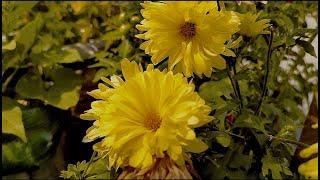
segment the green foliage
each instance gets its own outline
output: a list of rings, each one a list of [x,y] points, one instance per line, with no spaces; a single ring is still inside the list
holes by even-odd
[[[66,68],[58,68],[60,69],[49,70],[45,74],[49,80],[49,78],[53,81],[43,81],[40,77],[36,75],[26,74],[20,78],[16,86],[16,92],[22,96],[28,98],[41,100],[45,103],[57,107],[61,109],[67,109],[76,105],[79,99],[79,95],[78,91],[80,90],[81,80],[80,76],[76,74],[71,70]]]
[[[57,144],[57,139],[53,138],[59,134],[59,121],[51,119],[52,114],[50,114],[48,109],[38,107],[34,108],[20,105],[21,112],[23,123],[25,130],[26,134],[27,142],[22,142],[19,138],[13,137],[6,135],[3,136],[5,141],[2,144],[2,165],[3,163],[2,171],[5,174],[14,172],[18,172],[23,170],[34,169],[40,166],[40,163],[49,158],[52,150]]]
[[[3,135],[2,152],[2,173],[7,174],[22,171],[32,171],[40,166],[45,166],[45,162],[52,154],[60,137],[61,118],[79,103],[81,88],[90,85],[95,88],[101,77],[121,74],[119,61],[125,58],[139,62],[144,66],[151,61],[139,48],[142,41],[134,37],[139,32],[134,26],[141,21],[139,2],[83,2],[79,5],[74,2],[32,1],[28,2],[6,1],[2,3],[2,94],[2,125]],[[260,35],[254,38],[243,38],[238,47],[233,49],[237,57],[225,60],[235,62],[228,70],[214,70],[211,78],[204,79],[193,77],[199,95],[212,107],[213,122],[197,129],[197,136],[204,140],[210,147],[206,152],[193,155],[195,167],[203,179],[258,179],[279,179],[296,177],[297,173],[290,165],[295,148],[279,138],[297,141],[296,132],[304,123],[304,114],[298,106],[308,94],[316,88],[317,82],[312,81],[317,75],[317,68],[303,60],[305,56],[317,57],[312,43],[317,34],[317,28],[307,27],[306,17],[313,17],[317,20],[317,3],[309,2],[282,2],[270,1],[266,4],[258,2],[242,2],[240,6],[233,2],[226,1],[226,9],[242,13],[249,12],[261,12],[260,18],[270,18],[274,35],[266,91],[259,108],[266,68],[269,35]],[[62,172],[61,177],[73,179],[115,179],[114,171],[108,171],[105,159],[95,159],[89,162],[84,161],[68,165],[67,170]],[[167,63],[162,63],[157,68],[164,68]],[[286,69],[282,68],[285,61],[288,65]],[[231,41],[237,39],[239,35],[235,35]]]
[[[65,179],[112,179],[112,173],[107,168],[106,159],[100,158],[100,159],[90,162],[87,163],[86,161],[79,162],[78,161],[76,165],[70,164],[69,164],[66,171],[62,171],[60,177],[61,177]]]
[[[196,156],[197,162],[201,164],[198,170],[204,178],[219,179],[227,178],[232,179],[264,178],[273,179],[291,178],[297,176],[297,172],[289,166],[296,147],[276,138],[280,138],[297,141],[296,133],[298,129],[302,127],[305,117],[299,106],[316,85],[307,79],[314,77],[317,70],[314,66],[305,62],[304,57],[306,52],[315,57],[315,51],[311,43],[317,34],[317,29],[306,28],[306,16],[317,18],[316,3],[300,2],[293,3],[285,2],[270,2],[266,4],[250,2],[242,3],[238,6],[233,2],[226,2],[226,8],[232,10],[243,13],[250,11],[261,11],[260,18],[267,18],[271,19],[274,35],[266,90],[268,90],[262,101],[261,107],[257,109],[263,89],[263,82],[265,75],[269,35],[260,35],[255,38],[244,38],[239,47],[234,49],[236,56],[235,72],[230,67],[228,77],[220,71],[214,72],[210,80],[200,83],[199,94],[213,109],[213,115],[216,119],[212,124],[199,128],[199,136],[204,138],[211,148],[203,154]],[[290,62],[287,69],[281,68],[283,61]],[[289,81],[297,81],[298,87]],[[297,73],[298,67],[304,71]],[[230,62],[230,57],[225,59]],[[275,137],[270,140],[270,136]]]
[[[25,142],[27,141],[25,133],[24,126],[22,120],[22,113],[20,108],[15,101],[7,97],[2,97],[2,131],[3,133],[12,134],[17,136],[23,140]]]
[[[21,171],[33,171],[41,166],[40,170],[48,169],[48,159],[55,151],[56,146],[60,139],[60,123],[67,110],[74,108],[79,102],[81,89],[84,85],[97,83],[101,77],[120,73],[120,60],[127,58],[140,62],[146,56],[139,48],[139,41],[134,37],[137,33],[135,26],[140,20],[140,6],[138,2],[83,2],[80,6],[75,2],[56,2],[32,1],[28,2],[6,1],[2,3],[2,88],[3,95],[2,102],[3,149],[2,170],[3,174],[14,173]],[[100,179],[109,176],[101,171],[97,174],[91,173],[90,178]],[[84,80],[91,75],[87,74],[88,70],[95,73],[89,82]],[[15,101],[20,102],[19,106]],[[26,105],[21,106],[21,102]]]
[[[282,173],[288,176],[292,176],[292,173],[288,167],[288,162],[278,159],[274,157],[269,153],[271,152],[267,152],[267,153],[262,159],[262,164],[263,164],[262,168],[262,172],[263,176],[265,176],[269,175],[269,171],[271,171],[272,177],[274,179],[282,179],[282,177],[281,173]]]

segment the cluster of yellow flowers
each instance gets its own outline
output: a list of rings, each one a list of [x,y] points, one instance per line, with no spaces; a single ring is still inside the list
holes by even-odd
[[[90,92],[89,94],[98,100],[92,103],[92,108],[82,115],[81,119],[96,120],[88,130],[83,142],[87,142],[102,138],[100,142],[94,145],[94,150],[98,152],[100,157],[108,157],[109,167],[130,167],[138,169],[140,175],[149,171],[153,167],[161,168],[161,165],[155,165],[160,159],[169,159],[162,164],[168,164],[173,167],[185,167],[185,162],[189,160],[188,152],[199,153],[207,149],[207,145],[197,138],[193,129],[207,123],[213,119],[209,114],[211,110],[195,91],[195,86],[186,78],[195,75],[211,77],[212,68],[223,69],[227,66],[222,56],[236,56],[231,50],[240,40],[226,44],[236,32],[248,36],[255,36],[261,33],[265,33],[264,29],[269,26],[267,19],[256,22],[257,15],[252,14],[240,15],[232,11],[228,11],[223,8],[219,11],[217,2],[144,2],[142,6],[141,14],[144,18],[140,25],[137,25],[137,29],[144,33],[135,36],[146,41],[140,45],[147,54],[151,55],[152,64],[156,64],[168,58],[168,69],[163,71],[156,69],[150,64],[145,71],[136,63],[126,59],[121,62],[122,73],[124,78],[114,75],[110,79],[102,78],[103,83],[98,84],[99,89]],[[154,176],[160,178],[166,177],[153,172]],[[139,177],[127,172],[132,177]]]
[[[300,165],[298,169],[299,173],[303,175],[308,178],[315,179],[319,178],[318,177],[318,156]],[[300,152],[300,156],[303,158],[307,158],[314,154],[318,154],[318,143],[315,143],[309,147],[305,149],[304,149]],[[317,123],[313,125],[312,128],[317,129],[318,127],[318,123]]]

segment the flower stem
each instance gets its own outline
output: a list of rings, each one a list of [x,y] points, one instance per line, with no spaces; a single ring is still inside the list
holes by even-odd
[[[92,154],[91,158],[90,159],[84,172],[83,173],[83,177],[86,177],[88,169],[89,169],[89,167],[93,161],[97,153],[96,152],[95,150]]]
[[[262,89],[262,93],[260,97],[260,99],[255,112],[255,115],[258,115],[260,112],[260,108],[264,98],[266,96],[267,92],[267,84],[269,72],[270,61],[271,59],[272,50],[273,34],[273,29],[271,29],[270,32],[270,34],[268,48],[267,60],[265,66],[265,72],[263,84]]]
[[[227,66],[227,73],[232,85],[236,98],[239,100],[240,104],[240,112],[241,114],[241,110],[243,106],[242,99],[239,86],[238,81],[233,77],[236,75],[235,60],[229,57],[228,56],[226,60]]]
[[[243,105],[241,93],[238,81],[236,80],[238,79],[234,79],[235,83],[236,90],[238,94],[238,96],[240,103],[240,111],[241,113],[241,109],[243,108]],[[236,66],[234,62],[234,65],[232,67],[234,75],[236,75]]]

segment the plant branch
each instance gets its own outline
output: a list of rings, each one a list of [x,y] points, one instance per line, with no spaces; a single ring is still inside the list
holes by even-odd
[[[266,135],[269,139],[269,141],[276,140],[287,143],[293,144],[304,147],[309,147],[310,145],[297,141],[289,139],[284,138],[276,137],[272,135],[267,135],[266,133],[265,137]],[[218,128],[212,127],[213,129],[226,134],[236,137],[241,139],[246,140],[245,136],[243,136],[236,134],[226,131],[219,130]]]
[[[240,135],[239,135],[226,131],[219,130],[218,128],[212,127],[214,129],[220,132],[231,135],[232,136],[237,137],[241,139],[245,140],[245,137]]]
[[[9,83],[12,79],[14,75],[15,75],[18,70],[18,68],[15,68],[14,70],[10,75],[5,81],[2,87],[2,93],[4,93],[7,88],[7,87]]]
[[[238,98],[238,94],[235,86],[235,82],[233,78],[232,77],[232,73],[231,75],[232,69],[232,68],[230,64],[229,60],[226,61],[227,67],[227,74],[229,78],[233,88],[235,96]]]
[[[236,90],[238,94],[238,96],[240,103],[240,111],[241,113],[241,109],[243,108],[243,105],[241,93],[238,81],[236,80],[238,79],[234,79],[235,83]],[[235,63],[232,67],[234,75],[236,75],[236,66]]]
[[[230,80],[236,97],[240,102],[240,112],[241,114],[241,110],[243,106],[242,99],[240,92],[240,90],[238,82],[235,78],[234,80],[234,76],[236,73],[235,65],[233,65],[234,63],[232,58],[228,58],[226,61],[227,65],[227,73]]]
[[[266,135],[268,136],[270,141],[274,140],[278,140],[279,141],[288,143],[297,145],[305,147],[309,147],[310,145],[297,141],[283,138],[276,137],[271,135]]]
[[[259,102],[255,112],[255,115],[257,115],[259,114],[261,105],[265,96],[266,96],[267,88],[267,84],[269,72],[269,67],[271,58],[272,50],[273,34],[273,29],[271,29],[270,32],[270,36],[269,40],[268,49],[267,60],[265,66],[265,72],[263,84],[262,89],[262,94],[261,94]]]

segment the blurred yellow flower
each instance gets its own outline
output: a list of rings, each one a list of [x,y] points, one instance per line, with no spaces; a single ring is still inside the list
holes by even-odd
[[[226,66],[225,60],[219,55],[222,54],[228,56],[236,56],[224,43],[231,38],[232,34],[237,33],[240,21],[234,12],[222,10],[218,11],[217,2],[192,2],[148,2],[142,3],[143,9],[141,11],[143,18],[140,25],[137,25],[137,29],[145,33],[136,35],[136,37],[146,40],[140,47],[148,54],[152,56],[151,60],[155,65],[168,57],[168,64],[169,70],[173,70],[176,72],[182,72],[186,77],[190,77],[194,73],[201,77],[203,73],[207,77],[211,76],[212,67],[223,70]]]
[[[92,109],[88,110],[85,114],[81,115],[81,119],[96,120],[91,128],[89,128],[83,142],[93,141],[98,138],[103,138],[100,142],[94,145],[94,150],[98,152],[101,156],[108,156],[109,160],[109,166],[122,167],[128,166],[141,169],[147,168],[152,166],[157,158],[162,158],[167,154],[177,165],[183,165],[185,161],[186,152],[191,152],[198,153],[206,150],[207,146],[201,140],[197,139],[193,128],[198,127],[212,120],[212,116],[208,116],[210,109],[195,91],[193,83],[188,83],[186,78],[180,73],[174,75],[172,72],[162,72],[157,69],[153,69],[153,65],[149,65],[144,73],[141,67],[134,62],[130,62],[126,59],[120,63],[125,81],[118,76],[112,76],[110,80],[106,78],[101,79],[109,85],[101,83],[98,85],[99,89],[91,91],[89,94],[99,100],[92,103]]]
[[[82,9],[84,9],[87,4],[87,2],[85,1],[75,1],[71,2],[71,7],[76,15],[80,13]]]
[[[318,156],[300,165],[298,169],[299,173],[307,177],[307,178],[316,179],[318,178]],[[309,147],[304,149],[300,152],[300,156],[303,158],[307,158],[314,154],[317,154],[318,152],[318,143],[315,143]],[[311,127],[315,128],[318,128],[318,124],[316,124]]]
[[[249,12],[244,14],[237,13],[238,17],[239,15],[240,21],[241,21],[239,34],[249,37],[254,37],[260,34],[267,34],[270,32],[266,30],[265,29],[270,26],[269,22],[271,21],[268,19],[257,20],[258,16],[259,18],[260,13],[256,14]]]

